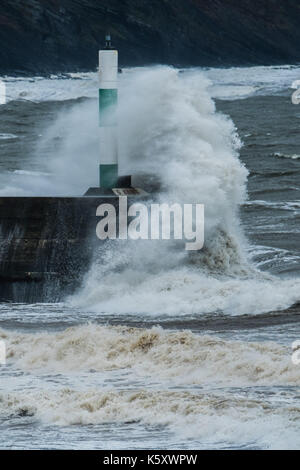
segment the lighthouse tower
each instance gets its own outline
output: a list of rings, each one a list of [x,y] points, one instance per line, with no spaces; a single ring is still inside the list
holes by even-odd
[[[99,153],[99,187],[90,187],[84,195],[87,196],[99,196],[142,195],[147,194],[143,190],[131,187],[131,175],[119,175],[118,154],[117,110],[118,100],[118,52],[111,44],[111,38],[108,34],[105,38],[105,45],[99,52]]]
[[[118,51],[113,48],[111,44],[111,38],[109,34],[106,37],[105,47],[99,51],[99,136],[100,154],[99,177],[99,187],[109,189],[118,187],[118,148],[117,125],[118,82]]]

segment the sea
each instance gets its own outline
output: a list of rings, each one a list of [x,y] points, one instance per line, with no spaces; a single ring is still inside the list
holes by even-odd
[[[119,76],[118,134],[120,167],[123,174],[146,174],[154,176],[159,183],[160,200],[175,203],[199,203],[205,206],[205,243],[202,251],[188,252],[180,241],[150,240],[109,240],[95,255],[79,289],[61,301],[30,304],[0,303],[0,340],[6,349],[6,363],[0,363],[0,449],[300,449],[300,357],[295,348],[300,340],[300,107],[292,103],[291,97],[300,78],[300,66],[285,65],[273,67],[179,69],[163,66],[124,69]],[[6,103],[0,106],[0,196],[81,196],[90,186],[96,186],[99,158],[98,131],[97,72],[52,75],[47,77],[0,77],[6,86]]]

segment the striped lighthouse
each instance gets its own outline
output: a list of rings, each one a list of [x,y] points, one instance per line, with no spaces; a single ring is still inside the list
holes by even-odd
[[[118,93],[118,51],[112,47],[110,35],[106,35],[106,45],[99,52],[99,144],[100,148],[99,181],[99,186],[95,187],[90,187],[83,195],[93,197],[97,196],[112,197],[129,195],[133,196],[137,195],[141,196],[147,194],[141,189],[132,187],[132,175],[119,175],[118,162],[118,140],[117,117]]]
[[[117,126],[117,113],[118,91],[117,85],[118,75],[118,51],[111,46],[111,36],[107,34],[105,47],[99,51],[99,131],[100,151],[99,180],[99,187],[109,189],[117,187],[118,179],[118,149]]]

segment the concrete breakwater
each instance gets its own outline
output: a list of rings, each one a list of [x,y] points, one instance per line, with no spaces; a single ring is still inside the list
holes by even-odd
[[[59,301],[67,294],[72,292],[80,285],[83,276],[90,266],[94,250],[99,243],[105,243],[97,239],[95,230],[99,218],[96,217],[96,209],[102,202],[108,202],[108,198],[104,197],[0,197],[0,301],[27,302],[52,301]],[[117,212],[119,197],[109,197],[109,203],[114,205]]]

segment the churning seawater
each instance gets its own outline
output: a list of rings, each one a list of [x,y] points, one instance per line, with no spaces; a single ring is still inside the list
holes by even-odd
[[[292,342],[300,339],[299,307],[300,295],[300,184],[300,109],[291,103],[291,83],[300,77],[300,68],[287,66],[179,71],[168,67],[124,70],[120,78],[119,133],[121,166],[124,172],[155,174],[161,185],[161,201],[205,204],[205,248],[199,253],[186,253],[181,243],[142,241],[131,242],[111,241],[95,252],[95,259],[80,290],[60,304],[1,304],[0,309],[0,337],[7,345],[7,364],[0,366],[0,448],[300,448],[300,367],[291,362]],[[97,127],[97,76],[92,73],[24,79],[6,78],[8,102],[0,107],[0,195],[82,195],[88,187],[96,185],[98,156]]]

